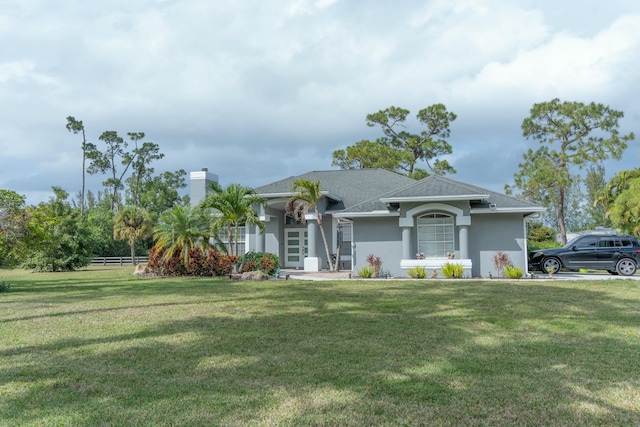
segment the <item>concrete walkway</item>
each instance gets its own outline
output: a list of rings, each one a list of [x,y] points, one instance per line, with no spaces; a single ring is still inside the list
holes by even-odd
[[[621,279],[636,280],[640,280],[640,274],[636,274],[632,276],[612,275],[608,273],[584,273],[564,272],[560,272],[554,275],[554,279],[565,280],[610,280]],[[536,275],[537,277],[547,279],[547,275],[541,273]]]

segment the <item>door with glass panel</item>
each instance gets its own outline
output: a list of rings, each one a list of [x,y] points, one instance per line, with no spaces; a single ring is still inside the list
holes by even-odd
[[[307,254],[307,247],[308,243],[307,238],[307,230],[302,228],[298,228],[294,229],[285,229],[285,257],[284,268],[302,268],[304,265],[304,259]]]

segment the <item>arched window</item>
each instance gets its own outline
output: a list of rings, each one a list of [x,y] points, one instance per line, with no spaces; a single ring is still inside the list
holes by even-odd
[[[428,213],[417,218],[417,236],[418,252],[424,253],[426,258],[446,257],[448,252],[453,252],[455,248],[454,233],[454,220],[451,215],[440,213]]]

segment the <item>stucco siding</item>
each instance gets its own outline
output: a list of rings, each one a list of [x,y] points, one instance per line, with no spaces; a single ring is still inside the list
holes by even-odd
[[[521,214],[484,214],[480,215],[473,215],[469,235],[469,250],[473,265],[472,272],[473,277],[489,277],[490,273],[493,277],[498,275],[493,261],[495,254],[499,251],[505,252],[510,258],[512,265],[525,269],[526,260],[525,241],[523,218]]]
[[[282,263],[284,252],[282,225],[283,222],[281,217],[272,217],[271,220],[264,223],[265,227],[264,240],[264,252],[271,253],[277,255],[281,261],[279,262]],[[255,241],[255,234],[253,238]]]
[[[353,229],[353,236],[355,244],[354,253],[355,262],[352,269],[355,273],[364,266],[368,265],[366,260],[368,255],[372,254],[382,259],[382,271],[389,272],[394,276],[398,276],[407,275],[400,268],[400,261],[402,257],[402,252],[401,231],[398,225],[398,217],[392,217],[390,218],[365,218],[354,220]]]

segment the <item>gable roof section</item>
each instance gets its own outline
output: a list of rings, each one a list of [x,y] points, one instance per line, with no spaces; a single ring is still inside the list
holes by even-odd
[[[495,212],[521,212],[525,213],[544,212],[544,208],[519,199],[486,189],[437,175],[433,175],[418,181],[412,181],[409,185],[378,196],[354,206],[348,207],[340,213],[340,216],[347,216],[352,213],[361,214],[387,209],[387,205],[391,203],[414,202],[448,202],[460,200],[469,200],[472,213]]]
[[[405,176],[382,169],[355,169],[350,170],[313,171],[304,174],[287,178],[255,189],[257,193],[266,198],[283,197],[289,197],[293,195],[291,188],[294,181],[298,179],[313,181],[319,180],[322,192],[327,192],[331,195],[335,195],[333,199],[339,202],[329,210],[340,210],[351,207],[373,198],[379,199],[382,194],[386,194],[416,182]]]
[[[426,201],[443,201],[466,200],[484,200],[490,198],[490,193],[488,190],[473,186],[441,176],[436,175],[432,175],[414,183],[407,187],[398,190],[391,194],[381,198],[382,202],[395,203],[409,201],[413,202]]]

